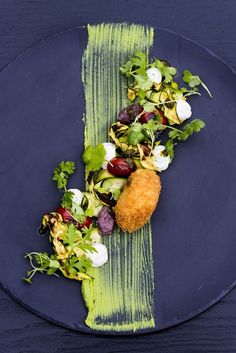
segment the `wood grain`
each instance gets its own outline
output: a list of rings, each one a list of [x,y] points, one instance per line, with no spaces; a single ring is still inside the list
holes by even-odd
[[[0,70],[20,52],[37,41],[53,33],[78,25],[95,22],[110,21],[123,21],[145,23],[155,26],[165,27],[188,36],[213,50],[236,69],[236,45],[235,26],[236,4],[235,0],[204,0],[192,1],[180,0],[176,1],[166,0],[134,0],[104,0],[99,2],[95,0],[84,1],[80,0],[0,0]],[[135,353],[151,352],[162,353],[236,353],[236,288],[215,306],[191,321],[163,332],[134,337],[107,337],[87,335],[67,330],[49,323],[27,311],[7,296],[4,292],[0,291],[0,353],[82,353],[105,352],[122,353],[126,352]]]

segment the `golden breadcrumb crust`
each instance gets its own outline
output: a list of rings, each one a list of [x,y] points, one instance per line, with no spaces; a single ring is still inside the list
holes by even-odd
[[[143,227],[147,223],[155,209],[160,195],[161,187],[160,177],[153,171],[145,169],[138,169],[129,176],[128,182],[121,194],[114,209],[117,223],[120,228],[125,231],[132,232]]]

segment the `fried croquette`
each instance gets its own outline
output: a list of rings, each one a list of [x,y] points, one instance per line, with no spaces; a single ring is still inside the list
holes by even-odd
[[[160,177],[153,171],[145,169],[138,169],[130,175],[127,184],[121,194],[114,209],[117,225],[124,231],[132,232],[143,227],[147,223],[155,209],[157,205],[160,193],[161,187]]]

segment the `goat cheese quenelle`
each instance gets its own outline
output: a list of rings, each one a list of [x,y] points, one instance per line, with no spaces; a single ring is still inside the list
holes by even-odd
[[[57,276],[59,271],[68,278],[81,281],[85,279],[91,279],[88,273],[90,268],[103,266],[108,260],[108,250],[102,242],[102,237],[111,236],[115,226],[131,233],[143,227],[150,219],[157,205],[161,189],[160,173],[165,171],[173,161],[175,148],[178,143],[185,141],[194,133],[200,131],[205,125],[201,119],[193,119],[187,123],[192,116],[192,109],[187,99],[193,95],[201,95],[198,88],[202,86],[211,95],[207,87],[198,76],[194,75],[189,70],[184,70],[182,77],[184,86],[174,80],[177,70],[164,60],[156,59],[149,63],[145,53],[137,52],[120,69],[121,73],[126,76],[128,83],[128,98],[130,103],[121,109],[109,131],[110,141],[105,141],[95,146],[87,145],[82,157],[86,167],[86,190],[82,191],[77,188],[67,188],[68,179],[75,172],[76,168],[74,161],[63,161],[54,169],[53,178],[62,194],[61,203],[55,211],[43,215],[40,230],[40,234],[49,233],[49,240],[52,244],[53,254],[49,255],[45,252],[33,252],[26,255],[32,267],[24,280],[31,284],[32,277],[38,272]]]

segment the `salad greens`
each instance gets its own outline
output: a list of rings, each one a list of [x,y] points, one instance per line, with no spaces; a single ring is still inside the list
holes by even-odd
[[[101,144],[100,144],[95,147],[89,146],[87,146],[83,155],[83,161],[87,166],[87,171],[96,171],[100,169],[104,160],[104,159],[106,152],[104,146]]]
[[[113,143],[101,143],[94,147],[88,144],[82,157],[86,167],[87,177],[86,192],[67,188],[69,177],[77,170],[74,161],[63,161],[54,169],[52,180],[56,182],[59,190],[63,192],[61,206],[54,212],[44,214],[41,223],[40,234],[49,233],[49,240],[52,245],[53,255],[45,252],[33,252],[26,254],[25,258],[29,260],[32,268],[24,279],[29,284],[36,273],[44,273],[57,276],[59,271],[68,278],[78,280],[91,279],[88,273],[91,266],[102,266],[107,260],[105,245],[99,244],[104,258],[97,257],[95,262],[91,261],[93,255],[97,253],[97,246],[100,241],[100,235],[111,235],[114,225],[114,218],[113,209],[123,189],[126,185],[128,176],[138,168],[145,168],[160,172],[165,170],[174,158],[174,151],[177,143],[185,141],[194,133],[200,132],[206,125],[201,119],[194,119],[186,124],[186,120],[190,118],[192,114],[191,107],[186,99],[193,95],[201,95],[197,88],[201,85],[211,96],[210,91],[200,78],[185,69],[183,73],[183,82],[188,84],[190,88],[182,87],[175,79],[178,70],[165,60],[155,59],[150,63],[147,54],[138,51],[119,69],[128,79],[128,97],[132,104],[127,107],[122,108],[118,115],[117,121],[112,124],[109,133],[110,139]],[[108,156],[112,156],[107,162]]]
[[[188,84],[191,88],[193,88],[197,86],[202,85],[203,87],[207,92],[212,99],[212,95],[208,88],[202,81],[199,76],[195,75],[193,75],[190,71],[186,70],[184,70],[183,73],[183,81]]]
[[[41,230],[43,233],[49,229],[50,233],[49,240],[52,244],[54,253],[50,255],[45,252],[33,252],[26,254],[25,258],[29,259],[32,269],[33,270],[27,272],[27,276],[22,279],[30,284],[35,273],[45,273],[49,275],[58,275],[55,271],[62,271],[63,275],[69,278],[81,280],[85,278],[90,280],[90,276],[86,274],[87,270],[91,267],[91,260],[85,255],[89,251],[90,253],[97,252],[93,245],[92,234],[95,228],[91,226],[90,228],[81,230],[78,229],[75,224],[63,222],[63,218],[59,213],[51,212],[43,216]]]
[[[66,190],[67,183],[69,176],[75,172],[75,163],[72,161],[68,161],[66,162],[62,161],[55,169],[53,173],[53,180],[57,181],[57,183],[58,189],[62,189]]]
[[[184,141],[188,139],[194,132],[200,132],[203,127],[204,129],[205,125],[205,124],[202,120],[198,119],[193,119],[192,122],[184,126],[183,130],[173,130],[169,131],[168,135],[169,139],[167,140],[165,144],[166,151],[170,156],[172,160],[174,156],[174,146],[178,143],[175,141]]]
[[[136,101],[143,107],[146,112],[151,112],[158,107],[167,107],[172,111],[174,103],[179,99],[185,99],[185,97],[192,95],[201,95],[197,86],[202,85],[207,92],[212,97],[211,93],[199,76],[192,75],[190,71],[184,69],[183,76],[183,82],[188,84],[191,89],[190,90],[185,87],[180,87],[178,82],[173,79],[177,73],[177,69],[173,67],[165,60],[156,59],[151,63],[149,63],[146,54],[141,52],[136,52],[130,60],[120,67],[120,71],[128,78],[128,99],[133,102]],[[156,68],[162,76],[162,81],[158,83],[153,82],[148,76],[148,72],[150,68]],[[171,114],[166,110],[165,114],[167,118],[174,123],[180,123],[176,117],[171,118]],[[172,105],[166,106],[170,103]]]

